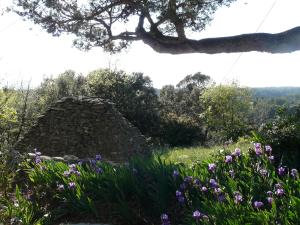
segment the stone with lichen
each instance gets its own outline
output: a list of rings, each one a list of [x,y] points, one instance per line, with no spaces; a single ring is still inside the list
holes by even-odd
[[[99,98],[83,97],[66,97],[57,102],[52,106],[39,118],[37,122],[21,140],[16,144],[16,149],[22,152],[31,152],[35,147],[45,155],[49,156],[62,157],[66,155],[73,155],[80,158],[84,158],[93,157],[97,154],[101,154],[104,159],[111,160],[116,162],[125,161],[131,156],[141,153],[145,153],[147,148],[145,138],[136,127],[135,127],[117,111],[113,103]]]

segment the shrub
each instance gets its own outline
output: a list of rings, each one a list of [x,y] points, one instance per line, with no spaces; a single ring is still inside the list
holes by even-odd
[[[273,147],[278,164],[279,163],[283,163],[300,168],[300,110],[300,106],[292,109],[280,108],[277,112],[275,119],[265,124],[260,128],[258,132],[254,133],[253,138],[254,141],[259,141],[265,143],[269,143]]]
[[[167,118],[163,118],[160,129],[160,135],[159,135],[161,139],[172,147],[177,146],[187,146],[203,144],[204,136],[204,135],[201,128],[198,124],[197,125],[193,119],[182,116],[180,118],[173,114],[169,114]]]

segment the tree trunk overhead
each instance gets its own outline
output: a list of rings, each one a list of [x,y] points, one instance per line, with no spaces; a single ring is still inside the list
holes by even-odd
[[[248,52],[255,51],[273,53],[289,53],[300,50],[300,26],[283,32],[274,34],[268,33],[254,33],[225,37],[209,38],[198,40],[193,40],[189,39],[181,40],[171,37],[158,38],[145,31],[141,36],[144,43],[149,45],[156,51],[160,53],[182,54],[189,53],[205,53],[210,54],[225,53]]]

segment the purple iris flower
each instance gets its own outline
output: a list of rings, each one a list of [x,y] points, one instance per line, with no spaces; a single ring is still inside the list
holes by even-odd
[[[74,183],[76,182],[70,182],[68,185],[69,189],[75,189],[76,184]]]
[[[225,158],[225,163],[231,163],[232,161],[232,156],[230,155],[226,155]]]
[[[40,164],[42,161],[40,155],[41,157],[41,152],[39,152],[35,147],[34,151],[35,155],[35,162],[36,164]]]
[[[279,167],[278,169],[278,173],[281,177],[282,176],[285,174],[285,168],[283,167]]]
[[[214,191],[214,193],[218,195],[222,193],[222,189],[220,188],[215,188]]]
[[[208,216],[203,213],[202,213],[198,210],[197,210],[193,212],[193,217],[197,222],[202,219],[208,219]]]
[[[91,165],[94,166],[96,165],[96,160],[95,159],[91,159],[90,162]]]
[[[198,220],[205,218],[209,218],[204,214],[202,213],[198,210],[197,210],[193,212],[193,217],[196,221],[200,221]]]
[[[176,197],[178,197],[182,196],[182,192],[178,190],[176,192]]]
[[[97,154],[95,157],[96,161],[100,161],[102,158],[100,154]]]
[[[196,187],[198,187],[202,184],[201,183],[199,179],[195,179],[193,183]]]
[[[183,204],[185,200],[182,192],[177,190],[176,192],[176,196],[179,203],[182,204]]]
[[[276,185],[275,183],[275,188],[278,189],[282,188],[282,184],[278,183]]]
[[[297,177],[298,173],[297,169],[292,169],[290,174],[291,174],[292,177],[295,178]]]
[[[77,170],[76,165],[74,164],[70,164],[69,167],[70,171],[74,171],[73,172]]]
[[[168,215],[166,214],[162,214],[161,216],[161,220],[164,221],[169,220]]]
[[[36,156],[35,158],[35,162],[36,164],[40,164],[41,162],[41,157],[40,156]]]
[[[229,172],[228,172],[232,178],[233,178],[235,174],[234,171],[235,170],[229,170]]]
[[[95,171],[97,174],[102,174],[104,172],[102,168],[98,167],[97,168],[96,166]]]
[[[202,192],[206,192],[208,190],[207,187],[203,186],[201,189]]]
[[[234,201],[237,205],[238,204],[242,202],[243,201],[243,197],[242,196],[239,192],[235,192],[234,195],[234,199],[235,197]]]
[[[261,144],[259,143],[254,143],[254,147],[257,148],[261,148]]]
[[[253,203],[254,208],[259,209],[262,207],[263,207],[264,204],[262,203],[264,202],[256,201]]]
[[[59,184],[57,187],[58,192],[59,191],[63,191],[65,189],[63,184]]]
[[[267,176],[268,172],[266,169],[262,169],[259,171],[262,176],[265,177]]]
[[[70,176],[70,172],[68,171],[64,171],[63,176],[68,177]]]
[[[276,190],[275,193],[278,197],[279,197],[283,196],[285,192],[284,193],[284,189],[280,188]]]
[[[271,154],[272,150],[271,146],[267,145],[265,147],[265,152],[269,154]]]
[[[273,194],[273,192],[271,191],[267,191],[267,195],[270,196],[274,195]]]
[[[35,156],[41,156],[41,152],[38,151],[36,147],[34,150]]]
[[[239,157],[241,156],[241,150],[238,148],[236,148],[234,152],[233,151],[232,156]]]
[[[210,172],[214,172],[216,169],[216,164],[215,163],[212,163],[208,164],[208,169]]]
[[[170,223],[169,218],[167,214],[162,214],[160,218],[161,218],[162,225],[170,225]]]
[[[255,152],[257,156],[263,155],[262,154],[262,148],[260,143],[256,143],[254,144],[255,150]]]
[[[267,197],[267,202],[270,204],[274,203],[273,202],[273,198],[271,197]]]
[[[214,188],[218,187],[218,184],[215,179],[210,179],[209,184],[210,182],[210,185]]]
[[[180,176],[179,171],[175,170],[173,172],[173,177],[175,177],[175,178],[179,176],[179,174]]]
[[[269,161],[272,162],[274,161],[274,156],[272,155],[268,157]]]

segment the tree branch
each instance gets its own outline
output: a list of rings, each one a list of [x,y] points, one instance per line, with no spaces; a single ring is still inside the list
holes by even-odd
[[[177,7],[176,4],[176,0],[170,0],[169,3],[168,13],[167,13],[170,20],[174,25],[179,39],[183,40],[186,39],[184,27],[184,25],[182,21],[178,16],[176,11]]]
[[[141,39],[137,37],[135,32],[123,32],[117,35],[112,36],[111,39],[114,40],[119,40],[134,41],[139,40]]]
[[[201,31],[210,20],[216,9],[222,5],[228,5],[234,0],[175,1],[177,0],[160,1],[148,0],[139,1],[134,0],[91,1],[90,8],[79,8],[75,0],[65,1],[48,1],[26,0],[17,0],[17,7],[14,11],[20,15],[34,21],[39,24],[50,33],[58,37],[62,32],[73,33],[81,38],[81,44],[77,46],[100,46],[105,48],[109,45],[113,46],[115,40],[120,40],[128,45],[131,41],[142,40],[156,51],[162,53],[178,54],[193,53],[203,53],[212,54],[223,53],[246,52],[255,51],[273,53],[287,53],[300,50],[300,26],[283,32],[274,34],[268,33],[259,33],[245,34],[227,37],[208,38],[199,40],[188,39],[185,34],[185,29],[188,28],[195,31]],[[134,16],[139,16],[139,21],[134,33],[128,33],[126,28],[117,35],[112,34],[112,26],[120,21],[125,23],[131,20]],[[144,27],[149,25],[146,21],[150,23],[150,30]],[[163,2],[161,6],[157,5],[159,2]],[[152,19],[157,17],[158,21]]]
[[[205,53],[210,54],[225,53],[246,52],[255,51],[273,53],[288,53],[300,50],[300,26],[283,32],[274,34],[266,33],[252,33],[226,37],[210,38],[195,40],[188,39],[182,40],[178,38],[169,36],[158,36],[150,32],[140,29],[138,35],[143,41],[143,42],[151,47],[156,51],[160,53],[180,54],[191,53]]]

